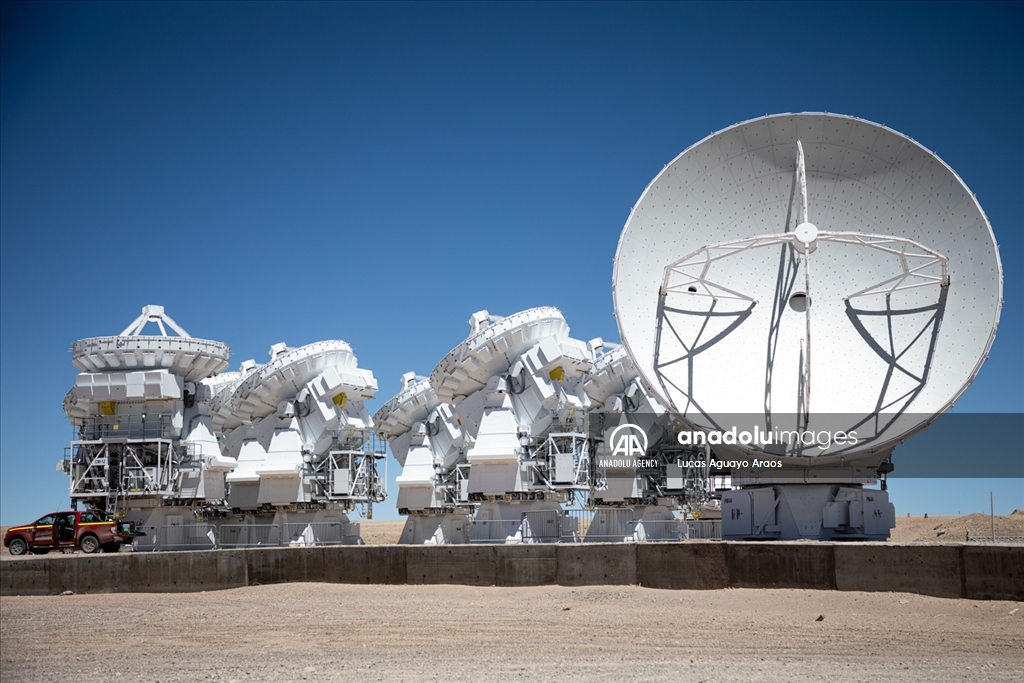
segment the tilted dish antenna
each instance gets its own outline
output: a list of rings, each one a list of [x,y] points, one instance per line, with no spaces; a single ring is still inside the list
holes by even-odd
[[[228,367],[230,354],[228,345],[215,341],[193,338],[165,313],[163,306],[146,305],[139,316],[117,336],[88,338],[75,342],[72,347],[72,363],[83,372],[124,372],[165,369],[187,382],[195,382],[217,374]],[[143,335],[142,330],[151,322],[157,324],[160,335]],[[168,335],[168,326],[177,336]]]
[[[370,399],[377,389],[375,381],[358,368],[356,359],[349,344],[340,340],[327,340],[289,349],[280,343],[271,348],[271,360],[263,366],[257,366],[244,375],[244,379],[235,386],[230,396],[225,397],[233,419],[224,421],[222,428],[226,430],[243,423],[250,422],[275,413],[278,409],[280,402],[294,398],[302,389],[305,384],[328,369],[334,369],[337,375],[334,383],[351,393],[346,398]]]
[[[538,307],[519,312],[506,317],[492,316],[483,310],[471,318],[471,335],[445,356],[430,374],[430,381],[440,402],[454,403],[457,397],[465,397],[485,387],[492,376],[508,371],[518,356],[535,345],[541,338],[554,337],[560,341],[568,338],[569,328],[560,311],[553,307]]]
[[[773,115],[740,123],[705,138],[679,155],[655,177],[633,208],[619,240],[613,275],[615,313],[623,342],[642,377],[665,406],[703,430],[721,429],[728,415],[742,414],[763,429],[859,428],[866,439],[822,454],[795,446],[776,453],[789,457],[818,456],[815,465],[858,458],[869,466],[882,461],[896,444],[923,428],[951,406],[973,381],[992,344],[1001,309],[1002,273],[996,242],[985,214],[963,180],[935,154],[903,134],[861,119],[829,113]],[[765,454],[761,446],[737,444],[730,447],[745,455]]]
[[[383,438],[392,444],[392,451],[399,464],[404,467],[408,446],[408,439],[402,439],[402,447],[396,447],[394,441],[407,435],[417,422],[423,422],[440,403],[427,377],[418,377],[413,373],[407,373],[402,379],[403,388],[400,392],[385,403],[373,416],[375,431]]]

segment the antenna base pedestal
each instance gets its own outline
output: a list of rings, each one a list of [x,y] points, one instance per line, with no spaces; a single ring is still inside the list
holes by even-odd
[[[895,525],[895,510],[888,497],[888,492],[856,486],[832,484],[779,484],[760,486],[751,486],[722,493],[722,540],[863,540],[886,541]]]

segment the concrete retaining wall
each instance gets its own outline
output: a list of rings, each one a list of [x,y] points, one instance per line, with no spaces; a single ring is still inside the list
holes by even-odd
[[[983,546],[799,543],[744,543],[696,541],[687,543],[415,546],[348,546],[305,548],[273,548],[30,558],[0,562],[0,595],[54,595],[66,590],[78,593],[133,592],[187,592],[286,582],[321,582],[373,584],[451,584],[487,586],[582,585],[637,585],[659,589],[778,588],[909,592],[948,598],[1024,600],[1024,546]]]

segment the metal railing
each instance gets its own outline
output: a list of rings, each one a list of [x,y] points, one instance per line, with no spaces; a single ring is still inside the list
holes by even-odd
[[[677,542],[689,540],[721,540],[721,520],[634,520],[632,509],[607,509],[599,511],[572,509],[559,512],[555,510],[523,512],[519,520],[473,520],[468,542],[476,544],[614,542]],[[266,524],[222,524],[200,523],[137,527],[146,535],[134,538],[131,549],[138,552],[152,551],[225,549],[229,548],[342,545],[353,540],[346,535],[350,526],[343,522],[312,522],[308,523]],[[1024,537],[1000,537],[995,537],[995,542],[1024,543]],[[968,538],[972,542],[993,542],[990,536]]]
[[[686,520],[675,519],[673,520],[641,520],[636,522],[632,540],[636,542],[680,542],[686,540],[684,522]]]
[[[348,525],[340,522],[320,522],[316,523],[286,523],[284,544],[291,546],[319,546],[344,544]]]
[[[686,520],[681,518],[657,520],[636,520],[632,508],[596,510],[534,511],[521,514],[520,520],[474,520],[470,532],[469,543],[555,543],[603,542],[610,543],[635,542],[679,542],[689,540],[721,540],[721,520]]]
[[[516,542],[518,533],[518,540],[522,542],[522,535],[520,529],[522,520],[474,520],[470,528],[469,543],[497,543]]]
[[[722,540],[722,520],[684,520],[685,540]]]
[[[253,524],[235,524],[233,525],[222,525],[218,527],[217,546],[221,548],[231,548],[269,546],[281,546],[280,529],[279,525]]]
[[[966,533],[966,542],[971,543],[1008,544],[1024,544],[1024,536],[1013,536],[977,535],[972,535],[969,530]]]
[[[565,531],[563,534],[563,542],[570,542],[575,543],[582,542],[588,532],[593,519],[594,514],[592,510],[572,509],[564,511],[564,521]]]
[[[216,527],[206,523],[137,527],[147,535],[134,538],[132,546],[133,551],[172,550],[204,550],[217,548]]]
[[[634,511],[628,508],[599,509],[592,511],[579,511],[583,513],[588,513],[590,517],[586,532],[581,540],[588,543],[595,542],[614,543],[635,540],[636,526],[637,522],[634,518]]]
[[[263,546],[267,545],[274,546],[280,545],[277,525],[216,525],[208,523],[197,523],[156,526],[141,526],[136,529],[146,535],[134,538],[131,550],[138,552],[152,551],[193,550]]]

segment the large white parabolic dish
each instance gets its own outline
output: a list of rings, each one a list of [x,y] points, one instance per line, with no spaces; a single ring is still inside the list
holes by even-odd
[[[898,414],[901,418],[881,425],[864,448],[878,453],[920,429],[953,404],[972,382],[992,345],[1001,307],[1002,275],[996,242],[985,214],[964,182],[935,154],[901,133],[861,119],[829,113],[774,115],[743,122],[709,136],[680,154],[650,183],[630,213],[619,242],[612,279],[615,313],[623,342],[642,377],[665,406],[701,428],[716,428],[716,415],[802,416],[813,429],[816,415]]]

